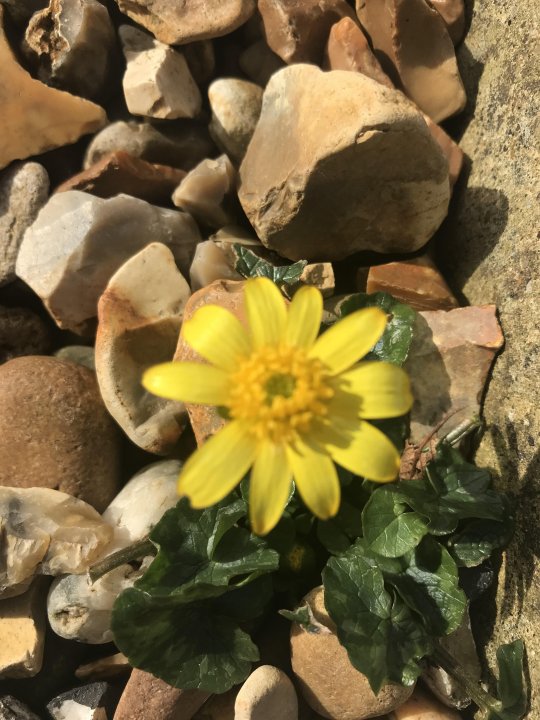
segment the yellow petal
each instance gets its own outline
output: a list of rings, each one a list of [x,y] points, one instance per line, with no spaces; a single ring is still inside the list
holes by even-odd
[[[216,305],[208,305],[200,308],[195,312],[192,318],[184,323],[182,329],[182,335],[190,346],[203,357],[219,368],[229,371],[236,370],[238,358],[249,354],[251,349],[248,334],[238,319],[228,310]]]
[[[358,426],[354,432],[343,436],[339,443],[333,438],[325,447],[336,463],[355,474],[376,482],[389,482],[395,479],[399,470],[400,458],[398,451],[385,434],[369,423],[363,420],[358,420]]]
[[[303,286],[295,293],[288,311],[285,339],[288,344],[296,347],[309,348],[312,346],[319,332],[322,315],[323,302],[321,294],[319,290],[311,286]]]
[[[239,422],[231,422],[193,453],[184,466],[178,480],[178,493],[189,497],[192,507],[197,509],[204,508],[214,504],[228,495],[241,480],[255,460],[256,442],[252,435]]]
[[[259,446],[250,479],[249,500],[249,508],[250,520],[253,532],[259,535],[265,535],[273,529],[280,519],[286,504],[291,489],[291,471],[283,445],[266,442]]]
[[[146,390],[158,396],[173,400],[196,403],[216,405],[225,405],[228,399],[229,389],[228,374],[222,370],[201,363],[185,362],[170,362],[157,365],[150,368],[143,374],[142,383]]]
[[[309,355],[320,359],[328,368],[333,375],[350,367],[371,350],[383,334],[387,321],[386,315],[381,309],[375,307],[359,310],[338,321],[317,339]]]
[[[244,299],[253,343],[256,348],[266,345],[276,345],[282,340],[286,326],[287,317],[285,301],[276,285],[270,279],[262,277],[246,281]]]
[[[330,457],[326,454],[302,441],[298,441],[287,448],[288,458],[298,490],[304,502],[313,513],[321,519],[328,519],[337,513],[340,503],[340,485],[335,466]]]
[[[409,377],[405,371],[394,365],[384,362],[365,362],[339,376],[341,387],[347,392],[359,397],[359,415],[363,418],[380,419],[397,417],[406,413],[411,409],[413,398],[411,393]]]

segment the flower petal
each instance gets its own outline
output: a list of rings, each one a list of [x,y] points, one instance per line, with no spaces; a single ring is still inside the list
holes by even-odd
[[[220,431],[209,439],[191,455],[181,471],[178,481],[178,494],[187,496],[190,500],[192,507],[199,509],[215,504],[228,495],[241,480],[255,459],[256,440],[240,423],[232,421]]]
[[[328,519],[336,514],[340,505],[340,485],[335,466],[329,455],[300,440],[287,448],[287,455],[297,487],[304,502],[313,513],[321,519]]]
[[[399,453],[387,436],[371,424],[363,420],[358,420],[358,426],[353,433],[343,436],[343,441],[337,444],[335,437],[325,445],[325,449],[329,452],[334,461],[346,469],[355,474],[376,482],[391,482],[397,477],[400,461]]]
[[[322,315],[323,303],[322,295],[318,289],[312,286],[302,286],[294,295],[288,311],[285,339],[288,344],[296,347],[309,348],[313,345],[319,332]]]
[[[266,345],[277,345],[283,338],[287,320],[287,315],[285,301],[277,286],[268,278],[261,277],[246,281],[244,300],[254,346],[259,347]]]
[[[265,535],[273,529],[280,519],[287,502],[291,487],[292,474],[283,445],[266,442],[258,446],[254,467],[251,473],[249,493],[249,512],[251,525],[254,533],[261,535]]]
[[[348,392],[360,398],[359,413],[361,418],[380,419],[397,417],[406,413],[411,409],[413,398],[411,393],[409,377],[405,371],[398,367],[386,362],[365,362],[340,375],[339,379],[342,388]]]
[[[383,334],[387,321],[386,314],[379,308],[373,307],[359,310],[338,321],[318,338],[309,354],[310,356],[320,359],[333,375],[350,367],[371,350]]]
[[[188,362],[170,362],[153,366],[144,373],[142,383],[146,390],[158,396],[173,400],[196,403],[216,405],[223,405],[227,403],[229,392],[229,377],[227,373],[220,369],[200,363]]]
[[[204,358],[223,370],[232,371],[236,369],[239,357],[248,355],[251,349],[248,334],[240,322],[231,312],[224,308],[216,305],[207,305],[198,309],[191,318],[184,323],[182,329],[182,335],[188,344]]]

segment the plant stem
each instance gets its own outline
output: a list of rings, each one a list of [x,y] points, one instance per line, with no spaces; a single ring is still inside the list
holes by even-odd
[[[482,422],[478,416],[474,416],[473,418],[469,418],[465,420],[447,434],[444,439],[451,445],[455,447],[459,442],[476,429],[482,427]]]
[[[113,553],[102,560],[96,563],[89,568],[89,576],[92,583],[96,582],[101,577],[112,570],[122,565],[149,555],[156,555],[156,546],[151,542],[147,536],[141,540]]]
[[[462,687],[477,706],[483,710],[496,710],[499,704],[497,699],[484,690],[480,685],[469,678],[461,668],[457,660],[438,644],[430,655],[431,659],[451,676]]]

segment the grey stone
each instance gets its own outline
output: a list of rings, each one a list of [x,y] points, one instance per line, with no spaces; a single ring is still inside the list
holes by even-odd
[[[240,162],[244,156],[261,112],[263,90],[254,83],[236,78],[220,78],[212,83],[208,89],[208,95],[212,112],[212,117],[209,127],[210,132],[218,147],[230,157],[233,161]]]
[[[40,720],[40,718],[22,703],[14,697],[10,695],[5,695],[0,698],[0,720]]]
[[[198,244],[196,249],[195,254],[190,270],[190,282],[193,293],[219,279],[238,280],[243,280],[242,276],[234,270],[225,251],[211,239]]]
[[[113,698],[113,693],[110,686],[105,682],[95,682],[63,693],[52,700],[47,705],[47,709],[51,716],[55,720],[92,720],[103,720],[103,718],[112,717],[111,713],[114,707]]]
[[[62,348],[55,353],[56,358],[84,366],[91,370],[95,370],[95,352],[93,347],[78,345],[71,345]]]
[[[0,305],[0,365],[16,357],[28,355],[47,354],[51,343],[50,333],[42,319],[30,310],[26,308],[5,308]]]

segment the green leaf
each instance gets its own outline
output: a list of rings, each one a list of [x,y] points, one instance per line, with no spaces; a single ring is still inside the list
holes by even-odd
[[[273,281],[281,289],[285,286],[294,285],[298,283],[304,269],[307,264],[307,260],[301,260],[292,264],[277,266],[265,259],[261,257],[247,247],[239,244],[234,244],[233,247],[237,259],[235,265],[235,270],[246,278],[257,277],[267,277]]]
[[[364,537],[372,550],[377,553],[386,557],[395,558],[404,555],[418,545],[419,541],[428,533],[428,526],[424,519],[415,512],[405,512],[407,507],[400,496],[392,487],[380,487],[373,492],[362,513],[362,521]]]
[[[498,694],[501,706],[500,711],[492,711],[488,716],[489,720],[521,720],[527,710],[527,685],[523,670],[524,652],[524,644],[520,639],[511,643],[500,646],[497,651],[497,660],[499,672],[499,679],[497,685]]]
[[[311,626],[311,614],[309,608],[306,606],[302,606],[292,611],[284,609],[278,611],[279,614],[292,622],[296,622],[297,624],[309,627]]]
[[[469,522],[459,531],[450,538],[448,542],[449,551],[459,566],[464,567],[476,567],[490,557],[495,550],[506,547],[513,533],[512,522],[497,522],[489,520],[474,520]]]
[[[362,531],[361,514],[361,510],[343,498],[338,513],[334,518],[324,521],[317,521],[317,537],[320,543],[332,554],[338,554],[347,550],[353,540],[360,536]]]

